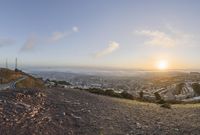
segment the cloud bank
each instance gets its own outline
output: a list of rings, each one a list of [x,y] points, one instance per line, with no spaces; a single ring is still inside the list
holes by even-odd
[[[112,52],[116,51],[119,47],[119,43],[115,42],[116,41],[111,41],[108,46],[108,47],[101,51],[95,54],[97,55],[94,56],[98,57],[102,57],[112,53]]]

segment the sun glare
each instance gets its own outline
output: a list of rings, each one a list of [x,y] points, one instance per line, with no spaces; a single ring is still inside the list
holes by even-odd
[[[159,62],[158,60],[157,67],[159,70],[166,70],[168,67],[168,62],[165,60],[160,60]]]

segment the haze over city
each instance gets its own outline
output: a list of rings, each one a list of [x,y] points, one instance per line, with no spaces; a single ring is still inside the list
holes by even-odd
[[[6,58],[9,64],[13,64],[16,56],[21,67],[85,67],[108,68],[158,70],[175,69],[200,69],[200,64],[198,60],[200,47],[199,42],[200,31],[197,27],[200,22],[198,15],[200,11],[199,5],[200,1],[195,1],[181,0],[170,0],[164,1],[154,0],[150,1],[144,0],[137,1],[133,0],[119,1],[112,0],[106,1],[97,1],[87,0],[83,2],[60,0],[56,2],[53,0],[34,1],[21,0],[17,1],[3,1],[0,5],[0,15],[1,19],[0,26],[0,52],[2,56],[0,62],[1,66],[5,65]]]

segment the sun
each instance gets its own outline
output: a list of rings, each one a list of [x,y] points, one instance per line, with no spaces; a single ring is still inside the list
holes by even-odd
[[[168,61],[164,60],[159,60],[157,64],[157,68],[160,70],[166,70],[168,67]]]

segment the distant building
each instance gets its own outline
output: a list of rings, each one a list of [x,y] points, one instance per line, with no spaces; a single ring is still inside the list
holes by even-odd
[[[190,72],[190,77],[197,78],[199,78],[200,77],[200,73],[198,72]]]
[[[190,75],[200,75],[200,73],[198,72],[190,72]]]

